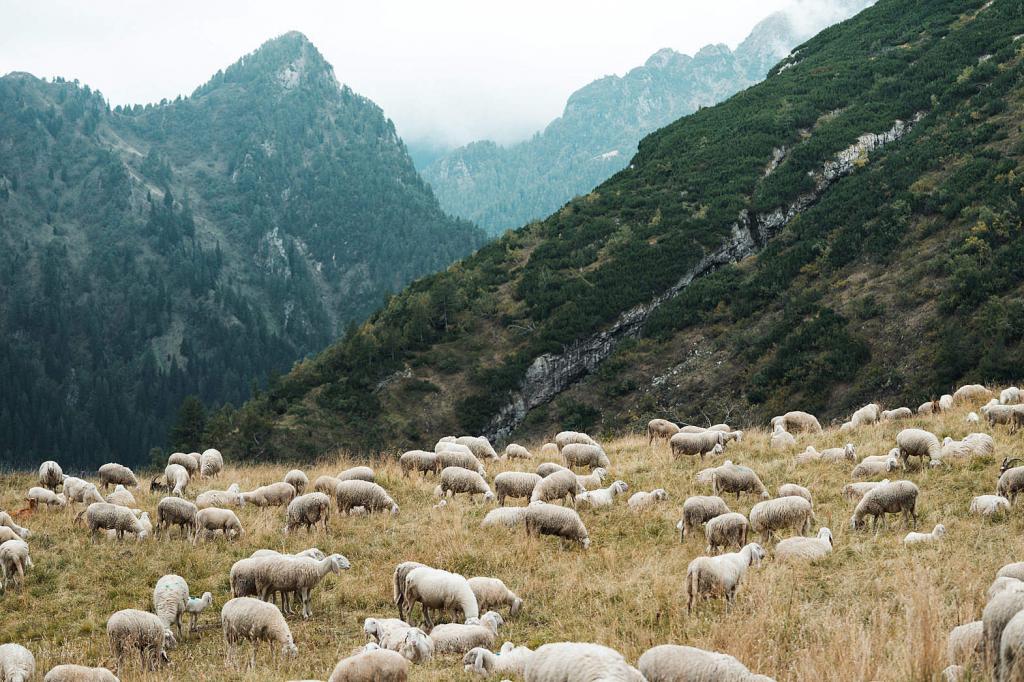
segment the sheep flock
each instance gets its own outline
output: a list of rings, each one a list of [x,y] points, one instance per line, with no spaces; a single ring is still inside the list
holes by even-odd
[[[330,453],[311,465],[236,464],[214,450],[169,455],[165,469],[134,472],[113,461],[97,471],[77,471],[55,458],[0,478],[0,680],[326,680],[330,682],[493,679],[532,682],[654,682],[674,680],[1024,680],[1024,516],[1015,507],[1024,486],[1024,408],[1016,389],[970,385],[914,408],[870,403],[831,423],[796,408],[762,424],[685,424],[657,414],[625,435],[605,437],[568,430],[529,442],[495,444],[479,436],[451,436],[398,453]]]

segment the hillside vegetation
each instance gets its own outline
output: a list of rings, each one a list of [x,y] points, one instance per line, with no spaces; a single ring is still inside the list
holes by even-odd
[[[72,513],[39,511],[21,521],[34,532],[29,540],[34,564],[24,587],[1,596],[0,640],[23,643],[33,651],[43,672],[59,662],[111,664],[103,626],[109,615],[122,608],[149,609],[154,584],[165,572],[183,575],[195,596],[209,589],[216,601],[201,619],[201,632],[171,652],[172,666],[157,674],[141,675],[134,662],[120,679],[281,680],[326,678],[336,661],[363,644],[362,621],[367,617],[396,617],[391,600],[392,569],[401,560],[416,560],[459,573],[500,577],[526,604],[499,634],[498,640],[533,647],[560,640],[595,641],[618,649],[632,662],[651,645],[671,642],[731,653],[755,671],[783,680],[874,680],[895,682],[932,680],[945,666],[945,637],[953,626],[980,618],[986,590],[1000,565],[1024,558],[1024,522],[1017,507],[1005,518],[990,520],[967,514],[972,496],[993,493],[1002,457],[1024,456],[1020,435],[981,426],[995,438],[995,454],[945,466],[895,474],[920,486],[918,530],[927,531],[941,521],[949,530],[941,543],[909,550],[901,542],[906,530],[896,517],[879,534],[849,529],[854,504],[840,495],[853,464],[796,464],[792,455],[811,443],[819,449],[854,442],[858,457],[887,453],[901,428],[917,426],[958,439],[972,430],[964,422],[971,404],[931,417],[800,436],[792,452],[773,452],[764,429],[751,429],[723,455],[701,463],[696,457],[670,461],[666,444],[649,447],[645,436],[626,434],[603,443],[613,464],[605,484],[624,479],[631,489],[606,511],[580,510],[593,544],[587,551],[550,537],[528,538],[522,529],[480,529],[479,523],[491,506],[455,496],[443,511],[433,510],[435,477],[403,477],[391,452],[369,463],[402,508],[398,516],[332,517],[328,533],[282,535],[283,509],[246,507],[237,510],[247,534],[236,544],[218,538],[191,548],[179,538],[90,544],[87,530],[72,525]],[[750,570],[732,608],[711,600],[687,616],[684,578],[689,561],[705,552],[700,530],[681,544],[676,526],[686,496],[709,493],[693,479],[696,470],[728,459],[753,467],[773,494],[786,481],[811,489],[817,521],[834,532],[835,552],[817,564],[793,565],[775,561],[772,546],[761,568]],[[326,578],[314,593],[311,620],[289,619],[300,658],[275,665],[262,646],[253,669],[224,668],[225,647],[216,616],[229,596],[228,572],[233,562],[263,547],[295,552],[310,546],[346,555],[352,570]],[[239,482],[244,490],[282,479],[286,467],[229,463],[219,479],[194,482],[185,496]],[[441,658],[413,667],[411,680],[466,681],[479,679],[463,671],[460,658]],[[10,474],[0,478],[0,508],[16,511],[34,476]],[[365,461],[359,453],[335,454],[304,467],[311,480]],[[670,498],[644,514],[633,514],[624,503],[630,493],[664,487]],[[533,470],[543,459],[487,463],[488,480],[504,469]],[[728,498],[731,509],[747,514],[760,497]],[[160,497],[136,490],[138,506],[152,513]]]

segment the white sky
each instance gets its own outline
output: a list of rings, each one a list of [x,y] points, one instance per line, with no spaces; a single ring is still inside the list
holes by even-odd
[[[483,0],[421,0],[306,2],[235,2],[180,0],[159,2],[116,0],[0,0],[0,74],[23,70],[42,77],[62,76],[80,81],[102,91],[112,104],[145,103],[187,94],[214,74],[268,39],[293,29],[305,33],[333,65],[338,79],[381,106],[407,140],[442,139],[454,145],[485,137],[507,143],[527,136],[560,114],[568,94],[602,75],[624,73],[664,46],[691,54],[707,43],[725,43],[733,48],[762,17],[791,4],[791,0],[527,0],[500,3]],[[828,0],[803,0],[809,4]]]

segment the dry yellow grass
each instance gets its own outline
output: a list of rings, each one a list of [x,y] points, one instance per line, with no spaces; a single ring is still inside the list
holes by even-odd
[[[550,538],[528,539],[523,531],[481,530],[478,525],[489,508],[459,497],[443,511],[432,511],[434,478],[403,478],[394,462],[373,462],[380,481],[402,505],[400,516],[332,517],[330,533],[282,535],[283,509],[244,508],[238,513],[248,534],[234,545],[221,539],[192,548],[179,539],[90,545],[88,535],[67,512],[39,512],[23,522],[35,532],[30,542],[34,564],[24,589],[0,596],[0,641],[17,641],[32,649],[42,672],[59,663],[111,664],[104,629],[106,618],[120,608],[150,608],[152,586],[163,573],[184,575],[194,594],[213,591],[216,605],[203,615],[203,631],[171,652],[172,666],[156,674],[142,674],[133,662],[121,679],[259,680],[326,679],[335,662],[364,643],[360,625],[366,616],[396,616],[391,601],[391,572],[397,562],[412,559],[464,574],[499,576],[527,602],[519,617],[508,622],[498,639],[533,646],[560,640],[595,641],[614,647],[633,661],[650,645],[673,642],[731,653],[756,671],[784,680],[932,680],[944,666],[945,635],[953,626],[980,617],[985,591],[1001,564],[1024,558],[1024,523],[1016,508],[1007,520],[992,522],[967,515],[971,496],[993,492],[1002,456],[1022,456],[1021,437],[996,429],[997,454],[962,466],[908,474],[921,487],[919,530],[943,521],[949,530],[943,543],[910,551],[902,547],[903,525],[897,519],[877,536],[848,529],[853,505],[839,495],[852,466],[822,464],[795,466],[791,456],[769,451],[765,431],[752,431],[722,457],[753,466],[772,491],[787,481],[808,486],[814,494],[817,519],[834,530],[836,551],[822,563],[797,567],[773,563],[770,553],[762,568],[750,570],[733,608],[709,601],[688,618],[683,585],[687,563],[704,550],[699,534],[681,545],[674,527],[686,496],[703,492],[692,480],[700,461],[669,462],[667,445],[650,450],[642,436],[624,436],[606,444],[613,463],[612,477],[627,480],[631,492],[665,487],[672,498],[645,515],[633,515],[620,497],[612,510],[582,512],[594,545],[587,552]],[[263,647],[254,670],[226,669],[218,613],[229,596],[228,571],[233,562],[262,547],[294,552],[313,545],[348,556],[353,569],[327,578],[314,593],[312,620],[290,620],[301,657],[274,666]],[[969,433],[962,408],[938,417],[799,438],[799,449],[856,443],[859,456],[886,453],[899,429],[916,424],[955,439]],[[246,489],[281,479],[288,466],[229,466],[218,480],[197,482],[186,494],[239,482]],[[459,659],[441,659],[413,669],[413,680],[470,680]],[[14,511],[35,476],[25,474],[0,478],[0,507]],[[307,467],[311,482],[320,474],[333,474],[356,461],[340,459]],[[534,469],[539,461],[488,464],[489,475],[505,469]],[[139,506],[153,512],[159,497],[138,491]],[[747,495],[729,506],[746,514],[756,499]]]

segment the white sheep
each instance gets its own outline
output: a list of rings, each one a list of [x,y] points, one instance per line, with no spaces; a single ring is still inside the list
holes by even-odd
[[[738,552],[725,554],[713,557],[698,557],[689,563],[686,578],[686,589],[688,597],[688,612],[692,611],[694,600],[708,595],[721,594],[731,603],[734,599],[738,586],[749,566],[758,566],[765,555],[764,549],[758,543],[750,543]]]
[[[536,502],[550,502],[565,499],[575,506],[575,495],[584,492],[583,488],[576,476],[571,470],[565,469],[553,473],[543,478],[536,484],[530,499],[531,503]]]
[[[1021,389],[1015,386],[1011,386],[1001,390],[998,400],[999,404],[1008,405],[1018,404],[1022,402],[1022,398]]]
[[[208,538],[218,531],[222,532],[225,539],[230,540],[237,539],[244,535],[244,531],[238,517],[232,510],[213,507],[207,507],[197,512],[196,519],[196,531],[193,538],[193,547],[197,544],[200,537]]]
[[[858,479],[869,478],[875,478],[894,471],[901,467],[901,463],[898,457],[898,448],[894,448],[888,455],[882,455],[868,456],[861,460],[851,471],[851,476]]]
[[[405,580],[409,573],[416,568],[425,567],[423,563],[412,561],[407,561],[397,564],[394,570],[392,583],[393,593],[393,601],[399,612],[399,619],[405,620],[405,611],[407,607],[411,609],[411,605],[405,602]]]
[[[856,449],[853,443],[847,443],[843,448],[828,448],[820,452],[820,458],[824,461],[833,463],[845,461],[856,462]]]
[[[881,406],[877,404],[873,403],[860,408],[854,412],[849,421],[853,428],[873,424],[879,421],[881,413]]]
[[[446,497],[460,493],[468,494],[471,500],[475,499],[475,495],[481,494],[485,503],[494,500],[495,496],[484,478],[478,472],[458,467],[446,467],[441,471],[440,482],[435,492],[440,497]]]
[[[311,595],[313,590],[328,573],[338,573],[351,567],[347,558],[339,554],[332,554],[319,561],[306,557],[278,556],[266,557],[255,574],[257,594],[265,601],[269,601],[272,594],[276,592],[285,595],[293,592],[301,602],[303,619],[312,617],[311,604]],[[287,609],[287,602],[283,600],[283,603]]]
[[[1024,581],[1024,562],[1014,562],[1003,565],[997,572],[997,577],[1009,577]]]
[[[770,446],[773,450],[786,451],[790,450],[796,446],[796,438],[786,430],[780,424],[775,426],[769,442]]]
[[[124,486],[137,488],[139,485],[137,478],[130,468],[116,463],[107,463],[98,468],[98,478],[102,487],[105,491],[111,484],[115,485],[120,484]]]
[[[523,600],[506,586],[504,582],[497,578],[489,577],[472,577],[467,581],[477,601],[479,610],[491,610],[503,606],[509,606],[509,616],[513,617],[517,615],[523,604]]]
[[[941,459],[941,444],[935,435],[922,429],[914,428],[901,430],[897,435],[896,441],[900,457],[905,466],[911,456],[926,457],[933,459]]]
[[[1024,679],[1024,611],[1018,611],[1003,629],[1000,641],[998,668],[998,675],[996,679],[1008,682],[1012,680],[1019,680]]]
[[[946,655],[948,664],[969,667],[979,661],[983,646],[984,624],[980,619],[953,628],[947,637]]]
[[[362,506],[368,513],[385,511],[397,516],[399,512],[399,507],[383,487],[373,482],[355,479],[342,481],[337,485],[336,500],[339,512],[348,515],[353,508]]]
[[[38,471],[38,478],[41,486],[52,491],[56,491],[57,487],[62,484],[64,477],[63,471],[58,463],[49,459],[41,464]]]
[[[227,659],[230,663],[236,645],[244,641],[276,643],[280,645],[281,651],[284,655],[293,657],[298,655],[298,651],[287,623],[277,606],[249,597],[237,597],[228,601],[221,609],[221,618],[223,634],[228,648]]]
[[[0,644],[0,682],[28,682],[34,677],[35,669],[35,659],[31,651],[19,644],[14,643]]]
[[[779,424],[783,430],[792,433],[808,432],[811,433],[822,433],[822,428],[818,419],[812,414],[802,411],[791,411],[780,416],[774,417],[771,421],[771,425],[774,430]]]
[[[156,519],[156,534],[159,535],[165,528],[169,538],[170,527],[175,525],[180,527],[181,537],[192,537],[197,530],[197,520],[198,510],[194,504],[186,500],[175,497],[166,497],[161,499],[157,506]]]
[[[582,503],[595,509],[600,508],[606,508],[613,505],[615,497],[628,491],[628,485],[623,481],[617,479],[611,486],[578,494],[575,499],[577,505]]]
[[[457,466],[475,471],[482,476],[486,475],[486,471],[480,460],[471,452],[467,448],[463,448],[464,451],[447,449],[437,453],[437,466],[439,470],[449,466]]]
[[[79,502],[87,504],[104,501],[95,484],[76,477],[66,476],[63,482],[63,491],[72,510],[74,509],[74,503]]]
[[[0,585],[0,590],[5,591],[12,580],[19,585],[23,584],[26,571],[33,566],[29,551],[29,545],[22,539],[12,539],[0,543],[0,577],[2,581]]]
[[[207,591],[200,597],[191,597],[186,601],[185,611],[190,617],[189,633],[192,633],[198,630],[198,621],[203,611],[213,605],[213,598],[212,593]]]
[[[499,507],[488,512],[481,523],[481,528],[494,527],[512,528],[525,522],[526,507]]]
[[[368,645],[365,650],[352,655],[339,661],[328,678],[328,682],[406,682],[408,675],[409,661],[399,653],[388,649],[370,648],[375,645]]]
[[[1017,613],[1024,609],[1024,583],[1011,585],[991,598],[983,609],[982,616],[983,627],[982,648],[984,659],[992,674],[993,679],[1000,679],[998,675],[1002,633],[1007,624],[1014,618]]]
[[[463,659],[464,670],[484,677],[493,676],[499,673],[509,674],[518,677],[523,676],[527,664],[533,657],[534,651],[525,646],[514,646],[512,642],[505,642],[498,653],[492,653],[489,649],[482,647],[476,647],[467,652]]]
[[[511,444],[507,445],[504,452],[504,457],[507,459],[532,459],[533,456],[528,449],[521,445],[512,442]]]
[[[555,435],[554,441],[560,450],[570,444],[578,444],[599,445],[592,437],[585,433],[573,431],[562,431]]]
[[[640,672],[628,664],[619,652],[599,644],[570,642],[548,643],[536,649],[526,664],[523,673],[524,682],[646,682]]]
[[[573,509],[536,501],[526,507],[524,522],[527,534],[532,536],[543,535],[552,535],[579,543],[583,549],[589,548],[590,544],[589,534],[578,514]]]
[[[305,527],[307,532],[311,532],[317,523],[322,523],[324,532],[327,533],[330,514],[330,498],[323,492],[313,492],[298,496],[289,503],[286,512],[286,524],[283,531],[286,535],[298,527]]]
[[[492,460],[497,460],[499,457],[487,438],[481,436],[477,437],[471,436],[461,436],[455,439],[456,444],[462,444],[469,448],[478,458]]]
[[[507,498],[517,499],[522,498],[529,500],[536,485],[542,479],[538,474],[530,472],[509,471],[497,474],[494,479],[494,490],[498,504],[503,506]]]
[[[91,541],[95,541],[100,531],[115,530],[117,539],[122,539],[125,533],[131,533],[135,535],[137,540],[143,540],[148,536],[148,532],[130,508],[104,502],[91,503],[85,511],[79,514],[75,521],[81,520],[83,516],[90,530]]]
[[[693,456],[699,455],[702,461],[707,454],[718,454],[724,451],[726,439],[725,433],[720,431],[708,431],[700,433],[692,433],[680,432],[672,436],[669,441],[673,460],[681,455]]]
[[[244,507],[244,502],[241,492],[213,490],[209,490],[201,493],[195,498],[195,504],[198,509],[202,509],[212,507],[224,508],[230,506]]]
[[[995,443],[990,435],[983,433],[970,433],[958,442],[949,437],[944,438],[940,454],[940,458],[944,461],[948,459],[960,459],[992,455],[995,450]]]
[[[1014,504],[1017,494],[1024,490],[1024,466],[1008,467],[1011,462],[1021,460],[1015,459],[1004,459],[1002,466],[1003,470],[997,482],[997,488],[996,493],[1001,496],[1008,498],[1011,504]]]
[[[774,682],[771,678],[753,673],[737,659],[729,655],[686,646],[664,644],[649,649],[638,659],[637,666],[647,682]]]
[[[144,670],[156,670],[159,663],[169,663],[169,658],[166,651],[175,647],[177,643],[171,631],[159,616],[151,613],[135,609],[126,609],[114,613],[107,619],[106,630],[112,655],[120,671],[124,657],[137,649]]]
[[[249,492],[241,493],[241,503],[254,505],[258,507],[277,506],[287,506],[296,495],[296,488],[289,483],[283,481],[259,487]]]
[[[545,457],[556,457],[560,455],[560,451],[558,445],[552,442],[547,442],[542,445],[540,452],[540,456]]]
[[[295,490],[297,495],[302,495],[305,491],[309,484],[309,480],[306,474],[302,471],[298,469],[292,469],[285,474],[283,481],[290,484]]]
[[[655,439],[668,441],[674,435],[680,431],[680,427],[674,423],[664,419],[657,418],[649,421],[647,428],[648,446],[652,445]]]
[[[611,464],[607,455],[601,447],[597,445],[578,443],[570,443],[561,448],[561,454],[567,467],[572,468],[586,467],[592,469],[598,467],[608,468]]]
[[[972,426],[980,426],[980,418],[977,412],[972,411],[967,414],[965,421],[966,423]]]
[[[0,510],[0,526],[5,526],[15,531],[20,538],[25,539],[31,537],[31,532],[26,528],[22,527],[15,523],[9,513]]]
[[[121,506],[132,508],[137,506],[134,496],[123,484],[116,484],[114,491],[108,494],[106,498],[107,502]]]
[[[941,539],[946,534],[946,528],[942,523],[936,525],[930,533],[911,532],[906,535],[903,542],[905,546],[908,546],[933,543]]]
[[[504,624],[504,620],[497,612],[489,611],[478,619],[468,623],[455,623],[441,624],[431,628],[430,637],[434,644],[435,653],[440,655],[449,654],[463,654],[476,647],[490,648],[494,645],[498,629]]]
[[[970,503],[969,512],[973,514],[977,514],[986,517],[992,517],[999,514],[1009,514],[1011,506],[1008,499],[999,495],[983,495],[974,497]]]
[[[715,495],[734,493],[738,500],[740,493],[751,493],[758,494],[764,499],[770,497],[768,491],[756,473],[749,467],[734,464],[729,460],[715,468],[712,477],[712,490]]]
[[[713,518],[731,511],[722,498],[715,496],[690,496],[684,502],[682,516],[676,527],[680,532],[680,542],[684,541],[687,534]]]
[[[423,663],[433,658],[434,648],[433,640],[421,629],[411,626],[403,620],[394,618],[366,618],[364,622],[363,630],[367,637],[373,639],[382,648],[398,652],[409,661],[415,663]]]
[[[109,670],[103,667],[90,667],[72,664],[63,664],[53,667],[45,676],[43,682],[119,682],[118,678]]]
[[[544,462],[539,464],[536,470],[536,473],[543,478],[545,478],[558,471],[570,470],[560,464],[553,462]]]
[[[171,495],[180,497],[183,496],[185,488],[190,484],[190,475],[187,469],[180,464],[172,463],[165,468],[164,477],[167,485],[171,490]]]
[[[812,493],[805,487],[791,483],[785,483],[787,484],[780,485],[777,492],[777,497],[801,497],[809,502],[813,502]]]
[[[403,475],[407,475],[413,471],[418,471],[422,473],[437,473],[439,470],[437,453],[423,450],[410,450],[402,454],[399,459],[399,465],[402,470]]]
[[[875,482],[856,482],[847,484],[842,488],[841,493],[843,497],[851,501],[859,502],[868,491],[882,484],[889,483],[889,478],[884,480]]]
[[[627,504],[630,510],[637,513],[651,509],[658,503],[668,499],[668,494],[663,488],[658,488],[648,492],[644,491],[636,492],[628,499]]]
[[[830,529],[822,527],[815,538],[801,537],[794,537],[785,539],[779,542],[775,549],[775,559],[782,561],[814,561],[822,559],[832,552],[834,544],[833,537]]]
[[[913,482],[905,480],[884,483],[874,487],[865,494],[857,505],[851,520],[851,527],[856,530],[865,526],[864,518],[871,515],[873,519],[872,525],[874,530],[878,531],[880,518],[884,526],[886,514],[902,514],[908,527],[912,519],[915,525],[917,521],[916,502],[919,491],[917,487]]]
[[[202,478],[216,477],[220,474],[224,467],[223,456],[218,450],[211,448],[204,451],[200,456],[200,474]]]
[[[402,593],[402,601],[410,610],[417,602],[422,606],[426,626],[432,628],[434,623],[430,615],[431,608],[443,612],[451,610],[461,613],[463,621],[479,617],[479,608],[474,594],[465,576],[426,566],[416,566],[406,574]]]
[[[967,402],[976,403],[980,403],[992,397],[992,391],[979,384],[970,384],[959,387],[952,395],[952,403],[957,404]]]
[[[912,410],[908,407],[901,407],[890,410],[883,410],[880,415],[880,419],[883,421],[895,421],[913,418],[914,414]]]
[[[41,487],[32,487],[25,496],[25,500],[29,505],[29,507],[35,509],[38,505],[53,506],[64,508],[67,504],[67,497],[62,493],[55,493],[49,489]]]
[[[190,477],[196,476],[201,472],[200,455],[197,453],[190,453],[174,452],[168,458],[168,465],[175,464],[179,465],[186,469]]]
[[[163,623],[165,628],[169,629],[175,626],[179,638],[183,637],[182,617],[184,616],[189,598],[189,588],[185,579],[178,575],[168,574],[160,578],[154,587],[152,599],[153,611]]]
[[[608,473],[604,467],[596,467],[589,474],[583,475],[576,474],[577,480],[584,490],[587,491],[600,487]]]
[[[713,554],[735,545],[737,550],[742,549],[747,543],[747,538],[749,530],[749,523],[746,517],[736,512],[729,512],[716,516],[706,522],[704,530],[707,543],[706,554]]]
[[[783,497],[759,502],[753,506],[749,514],[750,531],[761,534],[762,541],[766,543],[771,540],[774,534],[786,529],[790,529],[801,535],[805,535],[810,529],[813,518],[812,503],[801,497]]]

